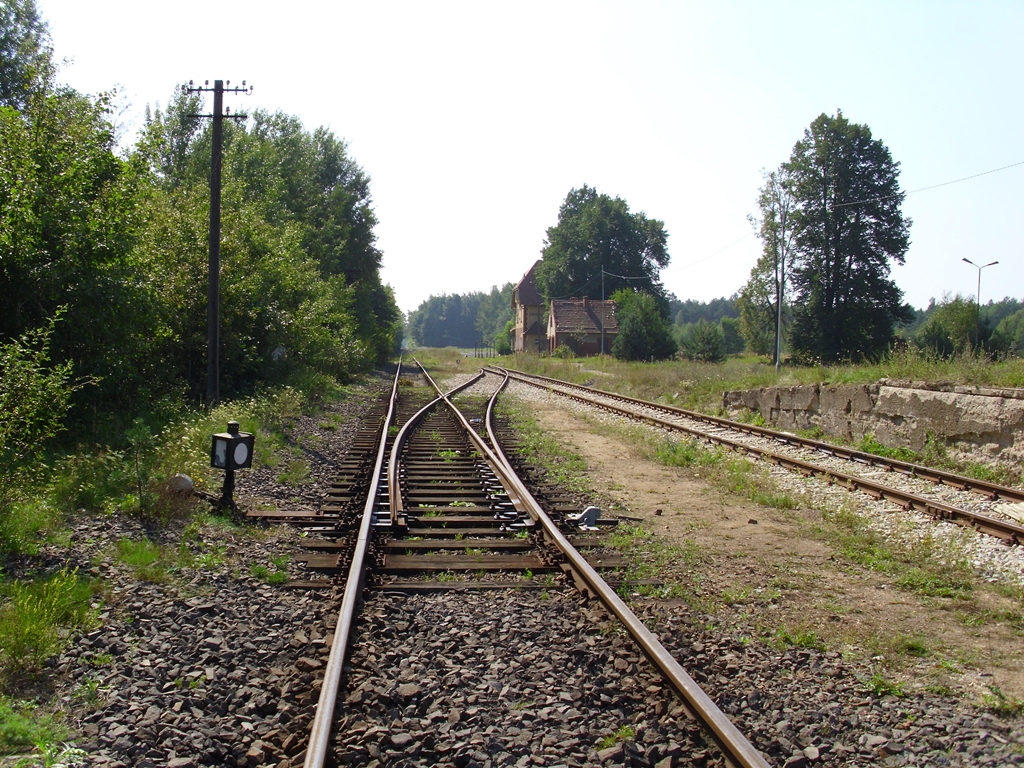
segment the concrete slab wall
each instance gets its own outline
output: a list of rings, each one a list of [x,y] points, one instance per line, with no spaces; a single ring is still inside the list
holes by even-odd
[[[1024,390],[970,387],[943,383],[884,380],[868,385],[813,385],[789,387],[773,387],[723,393],[723,407],[732,418],[752,411],[760,414],[773,427],[785,430],[808,430],[817,427],[827,434],[856,441],[871,433],[882,445],[922,450],[929,436],[943,441],[953,450],[1007,463],[1024,461]]]

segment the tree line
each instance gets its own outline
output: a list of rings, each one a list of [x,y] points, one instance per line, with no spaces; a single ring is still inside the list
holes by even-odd
[[[73,425],[84,433],[99,434],[140,413],[157,420],[186,406],[199,404],[205,388],[209,180],[211,129],[198,96],[175,91],[164,109],[148,110],[138,141],[126,149],[117,147],[111,95],[87,96],[57,82],[46,28],[32,0],[18,0],[3,5],[0,100],[0,344],[46,349],[49,363],[79,383],[71,399]],[[293,116],[256,109],[248,121],[224,125],[222,244],[221,249],[221,393],[230,399],[267,386],[325,376],[342,379],[388,359],[401,340],[401,316],[389,287],[382,284],[369,179],[340,139],[324,127],[309,131]]]
[[[432,295],[408,315],[406,326],[407,337],[413,345],[432,347],[473,347],[481,342],[492,343],[500,354],[510,353],[509,337],[513,314],[510,301],[515,284],[507,283],[500,288],[493,286],[489,293],[477,292],[436,296]]]

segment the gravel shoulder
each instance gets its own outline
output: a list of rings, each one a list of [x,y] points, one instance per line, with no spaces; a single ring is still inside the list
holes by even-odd
[[[702,558],[689,561],[679,579],[694,591],[689,601],[662,601],[634,597],[635,608],[667,629],[662,639],[678,648],[685,667],[715,681],[706,664],[723,671],[718,680],[725,687],[712,695],[727,712],[733,712],[726,700],[742,701],[747,669],[733,660],[734,674],[721,657],[763,655],[767,669],[747,678],[747,692],[762,690],[764,675],[780,681],[771,695],[756,700],[765,710],[753,716],[747,732],[775,737],[777,743],[766,751],[778,755],[778,746],[803,746],[792,739],[794,723],[786,713],[794,709],[805,715],[819,705],[837,715],[838,742],[854,750],[838,764],[854,764],[864,745],[892,730],[894,711],[907,722],[936,723],[941,732],[954,735],[941,755],[930,753],[928,734],[917,734],[918,746],[909,751],[900,735],[897,750],[874,752],[890,764],[997,765],[1024,764],[1024,722],[1019,718],[1000,719],[979,703],[996,688],[1007,697],[1024,698],[1024,657],[1019,630],[995,619],[975,627],[966,625],[955,600],[919,596],[897,588],[891,578],[852,563],[835,550],[819,532],[823,520],[810,484],[804,483],[808,495],[798,510],[778,511],[723,492],[700,478],[700,470],[671,468],[646,460],[642,451],[606,425],[606,419],[547,396],[516,390],[542,428],[587,462],[586,479],[605,504],[636,518],[667,541],[701,552]],[[976,599],[994,613],[1008,606],[998,593],[981,590]],[[882,681],[902,687],[905,696],[876,696]],[[996,751],[988,754],[971,740],[980,733]],[[991,742],[992,722],[1011,746]],[[964,722],[990,724],[974,732],[961,727]],[[811,665],[778,663],[780,655]]]

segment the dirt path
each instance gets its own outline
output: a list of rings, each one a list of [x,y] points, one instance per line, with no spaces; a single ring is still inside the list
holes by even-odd
[[[989,620],[981,626],[967,626],[955,600],[923,597],[896,588],[888,577],[849,562],[813,533],[822,516],[812,508],[781,512],[723,492],[699,478],[699,471],[662,466],[642,458],[634,447],[615,437],[605,435],[563,408],[533,401],[528,406],[544,429],[586,460],[589,483],[599,494],[615,501],[659,534],[675,542],[690,542],[711,556],[703,578],[717,618],[753,624],[761,635],[813,633],[831,649],[872,661],[888,675],[905,682],[907,692],[923,689],[961,693],[979,701],[995,685],[1006,695],[1024,699],[1024,650],[1020,635],[1004,622]],[[974,597],[994,613],[1014,605],[987,591]]]

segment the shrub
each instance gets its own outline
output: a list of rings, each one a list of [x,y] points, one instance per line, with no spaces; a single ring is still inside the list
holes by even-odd
[[[66,633],[60,632],[61,628],[74,628],[87,624],[92,590],[90,583],[78,578],[77,572],[64,569],[48,579],[28,584],[14,582],[4,589],[10,599],[0,608],[0,673],[5,681],[18,675],[37,671],[44,661],[60,651],[67,641]]]
[[[716,363],[724,360],[724,338],[720,326],[701,319],[682,340],[682,354],[686,359],[696,362],[703,362]]]

